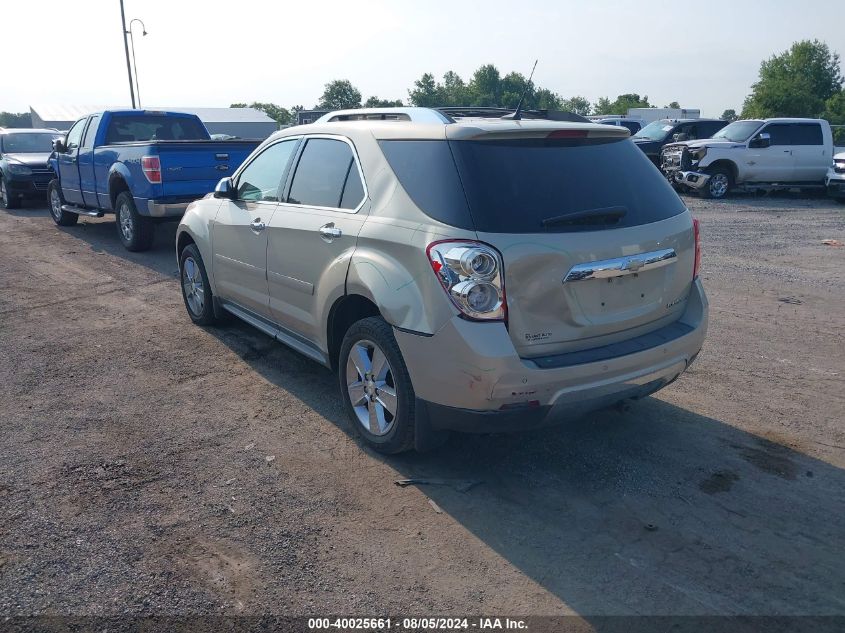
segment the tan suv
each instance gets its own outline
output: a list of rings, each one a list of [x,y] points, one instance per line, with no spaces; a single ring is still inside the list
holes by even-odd
[[[420,107],[332,112],[315,123],[279,131],[254,151],[232,178],[222,180],[214,193],[190,206],[178,227],[177,244],[183,294],[190,319],[205,326],[230,313],[337,372],[341,396],[356,431],[374,448],[387,453],[436,445],[445,431],[496,432],[530,429],[658,391],[683,373],[701,349],[707,326],[707,301],[698,276],[698,226],[674,191],[622,128],[583,122],[458,118]]]

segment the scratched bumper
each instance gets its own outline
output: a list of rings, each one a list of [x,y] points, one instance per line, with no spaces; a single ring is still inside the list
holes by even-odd
[[[681,323],[685,324],[685,334],[638,351],[596,361],[545,369],[535,360],[520,358],[514,349],[504,324],[471,322],[455,317],[433,336],[423,336],[396,330],[395,335],[409,371],[417,397],[427,409],[432,426],[463,431],[487,432],[531,428],[559,422],[632,398],[644,397],[671,382],[686,370],[701,349],[707,328],[707,301],[698,279],[693,285]]]

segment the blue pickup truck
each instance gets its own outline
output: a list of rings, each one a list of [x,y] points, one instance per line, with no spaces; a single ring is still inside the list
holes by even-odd
[[[101,217],[106,213],[115,213],[118,236],[128,251],[142,251],[151,248],[156,222],[179,219],[189,203],[211,192],[220,179],[232,174],[261,140],[213,141],[200,119],[193,114],[134,110],[97,112],[77,121],[63,138],[54,141],[50,163],[57,177],[48,185],[48,197],[52,218],[60,227],[76,224],[80,215]]]

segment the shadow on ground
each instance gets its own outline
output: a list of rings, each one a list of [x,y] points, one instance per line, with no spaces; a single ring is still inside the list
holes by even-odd
[[[394,467],[399,478],[444,479],[447,484],[419,486],[440,508],[509,562],[582,616],[641,614],[658,615],[845,615],[845,521],[845,472],[783,445],[652,397],[634,404],[625,412],[601,412],[562,427],[526,434],[453,437],[449,444],[430,454],[377,457]],[[349,434],[352,430],[337,399],[324,396],[338,392],[333,374],[244,325],[210,330],[270,382],[292,394]],[[608,630],[607,619],[598,618],[592,623],[596,630]],[[465,482],[481,482],[465,491]]]

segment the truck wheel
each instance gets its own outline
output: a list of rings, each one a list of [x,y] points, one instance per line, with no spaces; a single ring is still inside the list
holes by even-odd
[[[60,226],[71,226],[77,223],[79,218],[78,214],[67,212],[62,210],[62,206],[64,201],[58,180],[54,179],[50,183],[48,187],[48,199],[50,206],[50,210],[51,216],[56,224]]]
[[[133,198],[129,192],[123,191],[116,197],[116,226],[121,241],[127,250],[135,252],[150,250],[154,236],[154,225],[150,218],[143,217],[137,211]]]
[[[340,349],[338,368],[339,385],[344,406],[356,432],[371,448],[382,453],[393,454],[406,451],[414,447],[415,427],[415,396],[410,377],[390,325],[380,317],[369,317],[353,324],[346,333]]]
[[[20,207],[20,198],[9,194],[4,177],[0,176],[0,204],[6,209],[15,209]]]
[[[705,186],[702,190],[703,197],[711,199],[724,199],[733,186],[733,178],[731,173],[726,167],[717,167],[707,171],[710,178]]]
[[[190,318],[196,325],[211,325],[216,322],[213,306],[213,297],[204,264],[198,248],[194,244],[190,244],[181,251],[179,259],[180,267],[180,279],[183,299]]]

